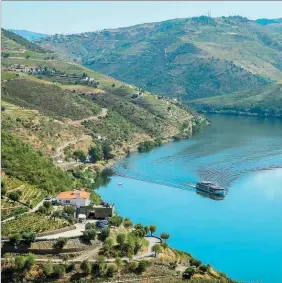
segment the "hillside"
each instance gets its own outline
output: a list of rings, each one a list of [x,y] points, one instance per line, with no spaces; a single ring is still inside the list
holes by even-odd
[[[41,46],[67,55],[74,60],[86,66],[126,82],[131,83],[149,91],[172,97],[177,97],[186,102],[191,100],[243,91],[261,86],[267,85],[274,81],[282,80],[282,34],[275,30],[251,20],[237,16],[232,17],[210,18],[203,16],[197,18],[177,19],[156,23],[148,23],[125,28],[104,30],[99,32],[89,32],[71,35],[57,35],[39,40]]]
[[[282,84],[276,84],[274,85],[261,87],[246,91],[225,95],[202,99],[191,101],[191,105],[197,108],[199,112],[224,113],[239,114],[243,115],[260,116],[267,116],[271,117],[282,118]]]
[[[26,142],[31,143],[35,149],[40,150],[51,157],[56,155],[56,148],[66,143],[69,139],[74,140],[72,147],[67,155],[79,148],[86,152],[87,148],[82,144],[87,141],[87,145],[97,142],[108,141],[116,157],[125,155],[129,151],[136,150],[140,142],[145,141],[166,140],[172,137],[189,137],[204,120],[199,115],[195,116],[178,102],[154,96],[145,91],[98,73],[74,63],[62,59],[54,53],[34,51],[37,45],[30,47],[25,40],[14,35],[10,32],[3,32],[2,37],[5,43],[3,52],[10,54],[2,59],[2,97],[4,110],[2,115],[3,123],[2,127],[11,134],[16,135]],[[81,137],[85,137],[84,142],[79,142]],[[51,145],[46,146],[49,140]]]

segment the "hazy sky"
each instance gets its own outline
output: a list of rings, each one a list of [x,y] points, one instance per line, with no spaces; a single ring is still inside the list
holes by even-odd
[[[58,1],[42,2],[23,1],[19,2],[2,2],[2,28],[23,29],[50,34],[57,33],[75,33],[79,32],[101,30],[107,28],[123,27],[148,22],[155,22],[175,18],[182,18],[196,16],[207,14],[210,9],[213,17],[221,16],[238,15],[244,16],[252,19],[263,18],[278,18],[282,16],[282,2],[267,1],[261,2],[244,2],[210,1],[178,2],[174,1],[166,2],[157,1],[151,2],[125,2],[120,1],[112,2],[104,2],[100,1],[94,2],[78,1],[74,2],[68,1]]]

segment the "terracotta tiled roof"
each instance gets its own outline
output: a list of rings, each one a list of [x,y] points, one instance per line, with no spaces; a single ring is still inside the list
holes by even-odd
[[[57,194],[56,198],[59,199],[76,199],[76,195],[79,194],[81,199],[87,199],[89,198],[91,193],[89,192],[77,190],[72,190],[74,191],[68,191],[62,192],[58,194]]]

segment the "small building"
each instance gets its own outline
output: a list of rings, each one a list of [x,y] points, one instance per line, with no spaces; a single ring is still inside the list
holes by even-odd
[[[67,191],[59,193],[56,197],[56,200],[63,205],[73,205],[77,207],[78,208],[86,206],[86,207],[90,205],[91,202],[90,197],[91,193],[86,191],[82,189],[81,190],[77,190]]]
[[[105,219],[114,215],[114,205],[107,204],[105,205],[97,205],[85,207],[80,207],[77,212],[79,214],[84,214],[88,217],[87,218],[101,219]]]

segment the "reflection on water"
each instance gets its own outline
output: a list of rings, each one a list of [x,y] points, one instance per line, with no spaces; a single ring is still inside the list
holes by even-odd
[[[188,140],[166,144],[147,153],[133,153],[129,158],[119,161],[115,167],[119,174],[130,177],[113,176],[111,182],[105,187],[100,188],[99,192],[104,200],[116,204],[116,208],[119,214],[125,217],[130,217],[135,223],[156,224],[158,233],[167,232],[172,235],[169,241],[170,246],[189,252],[206,264],[209,263],[216,268],[226,273],[232,278],[246,282],[281,283],[282,279],[282,169],[274,169],[282,167],[282,121],[247,117],[223,116],[217,115],[208,117],[212,122],[211,126],[205,131]],[[228,193],[224,200],[216,201],[189,188],[188,183],[195,183],[201,180],[211,180],[228,189]],[[122,187],[117,184],[122,183]]]

